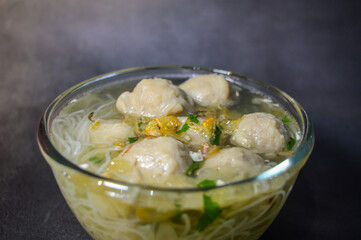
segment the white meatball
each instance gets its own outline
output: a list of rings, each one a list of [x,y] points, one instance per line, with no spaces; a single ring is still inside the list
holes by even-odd
[[[136,116],[142,116],[151,117],[172,115],[183,112],[188,112],[192,110],[193,100],[184,93],[178,86],[173,85],[171,81],[159,78],[154,79],[144,79],[137,84],[132,93],[129,92],[125,92],[120,95],[117,101],[116,106],[119,111],[124,114],[128,114]]]
[[[246,149],[238,147],[229,148],[223,149],[218,153],[207,159],[205,161],[202,167],[198,173],[198,177],[205,179],[214,179],[212,180],[220,179],[228,181],[234,178],[239,180],[251,177],[256,175],[260,173],[264,167],[264,162],[262,158],[258,155]]]
[[[127,161],[134,166],[139,172],[143,182],[157,185],[162,184],[172,175],[181,174],[186,171],[190,164],[184,144],[177,140],[170,137],[161,137],[153,139],[140,141],[133,144],[124,152],[120,158]]]
[[[223,149],[218,153],[206,160],[202,168],[217,168],[226,166],[227,167],[236,168],[240,168],[248,170],[252,169],[255,166],[263,164],[263,159],[256,154],[246,149],[238,147],[229,148]]]
[[[120,122],[120,120],[99,120],[101,121],[97,122],[89,127],[88,130],[90,138],[91,143],[117,142],[122,142],[126,141],[129,137],[134,137],[135,135],[132,126],[129,125],[123,122]]]
[[[237,129],[233,133],[231,138],[231,142],[236,145],[244,147],[256,153],[272,153],[280,151],[285,148],[289,137],[285,128],[281,120],[280,120],[271,114],[265,113],[252,113],[242,117]]]
[[[196,103],[201,106],[207,107],[208,106],[213,107],[217,107],[217,106],[226,104],[228,99],[230,90],[229,89],[229,84],[225,79],[223,75],[209,74],[211,75],[199,75],[195,77],[191,78],[180,85],[180,88],[184,90],[187,94],[191,96]]]

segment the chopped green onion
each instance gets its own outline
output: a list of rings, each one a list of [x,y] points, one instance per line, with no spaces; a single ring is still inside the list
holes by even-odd
[[[215,129],[214,135],[211,139],[211,144],[214,145],[220,145],[220,139],[221,133],[222,133],[220,129],[216,126],[216,131]]]
[[[181,134],[179,133],[185,132],[189,129],[189,125],[186,123],[185,123],[180,130],[176,131],[176,134]]]
[[[290,150],[292,149],[296,142],[296,140],[295,139],[291,137],[289,140],[289,142],[287,144],[287,149]]]
[[[204,179],[206,180],[204,180],[201,182],[197,184],[198,189],[199,188],[206,187],[212,187],[216,186],[216,182],[212,180]]]
[[[213,201],[212,201],[211,197],[207,196],[208,195],[203,194],[203,208],[204,212],[202,216],[200,217],[198,221],[197,230],[200,232],[204,230],[220,215],[222,211],[220,208],[218,203]]]
[[[92,157],[91,158],[90,156],[89,161],[96,163],[94,164],[99,164],[103,162],[103,160],[98,157],[94,156]]]
[[[192,114],[194,115],[187,115],[189,121],[192,122],[197,123],[200,121],[197,119],[198,115],[196,114]]]
[[[138,137],[129,137],[128,139],[129,143],[133,143],[137,141],[138,139]]]
[[[138,124],[138,128],[140,128],[143,123],[144,122],[138,122],[137,126]]]
[[[291,122],[291,121],[286,114],[282,119],[282,122],[286,123],[287,122]]]
[[[198,169],[200,166],[201,162],[194,162],[186,171],[186,175],[189,176],[193,175],[194,171]]]
[[[175,203],[175,208],[177,209],[181,209],[182,207],[182,205],[178,203]]]

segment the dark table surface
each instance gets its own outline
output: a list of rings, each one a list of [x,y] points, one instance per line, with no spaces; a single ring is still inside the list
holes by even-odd
[[[308,162],[301,172],[294,189],[279,216],[263,236],[261,240],[276,239],[361,239],[360,177],[361,173],[361,1],[213,1],[188,0],[182,1],[148,0],[64,0],[60,1],[42,0],[0,0],[0,221],[0,239],[90,239],[77,221],[66,204],[55,182],[50,168],[42,158],[36,143],[36,131],[40,116],[50,101],[63,91],[81,81],[96,75],[123,68],[148,65],[196,65],[214,67],[243,73],[268,82],[287,92],[303,105],[314,124],[316,136],[315,148]]]

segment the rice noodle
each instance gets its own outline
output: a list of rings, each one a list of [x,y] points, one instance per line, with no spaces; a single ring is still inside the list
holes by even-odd
[[[263,196],[240,208],[234,210],[223,216],[203,232],[199,232],[195,230],[195,226],[192,226],[188,214],[184,213],[181,216],[183,224],[183,231],[178,236],[178,240],[191,240],[232,239],[249,239],[254,228],[260,228],[262,222],[272,218],[277,214],[285,199],[286,194],[284,190],[280,190]],[[63,181],[59,184],[66,199],[76,215],[86,229],[97,239],[130,239],[151,240],[155,239],[155,233],[158,223],[143,223],[135,217],[123,218],[117,218],[106,216],[102,213],[96,210],[89,200],[88,194],[76,196],[78,191],[84,191],[66,178],[62,178]],[[176,229],[180,227],[178,223],[177,228],[171,220],[168,220],[169,226],[173,226],[173,231],[178,232]],[[57,179],[61,178],[58,175]]]

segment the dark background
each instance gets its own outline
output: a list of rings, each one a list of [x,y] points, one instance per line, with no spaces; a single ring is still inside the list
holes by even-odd
[[[290,94],[304,106],[314,124],[316,136],[315,148],[307,164],[301,172],[293,191],[279,216],[263,236],[261,240],[316,239],[361,239],[361,200],[360,196],[361,152],[361,1],[210,1],[190,0],[180,1],[152,0],[102,0],[0,0],[0,239],[90,239],[67,206],[56,184],[51,171],[39,152],[36,141],[37,124],[47,105],[59,94],[73,85],[96,75],[123,68],[148,65],[196,65],[212,67],[243,73],[273,84]]]

